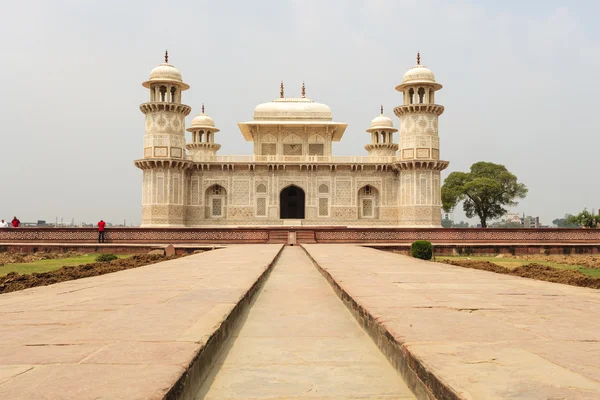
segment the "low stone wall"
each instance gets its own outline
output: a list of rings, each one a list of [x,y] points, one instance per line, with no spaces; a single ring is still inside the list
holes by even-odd
[[[397,228],[303,227],[287,226],[289,227],[223,228],[115,228],[106,230],[106,243],[117,244],[174,244],[181,243],[198,244],[259,243],[287,243],[292,240],[297,244],[308,243],[335,243],[394,244],[405,245],[417,240],[427,240],[439,245],[467,247],[473,245],[480,246],[484,244],[507,247],[509,253],[512,246],[525,245],[548,246],[548,252],[561,252],[557,250],[551,250],[553,246],[560,248],[567,244],[583,245],[600,248],[600,229],[455,229]],[[0,244],[13,243],[53,243],[57,244],[84,243],[93,243],[97,241],[97,231],[92,228],[9,228],[0,230]],[[496,252],[493,248],[488,252]]]
[[[105,243],[159,243],[163,244],[176,243],[267,243],[269,239],[269,229],[237,228],[216,228],[204,229],[182,228],[114,228],[105,230]],[[0,230],[0,243],[34,242],[43,243],[92,243],[97,242],[98,234],[97,230],[93,228],[9,228]]]
[[[600,229],[485,229],[477,228],[457,229],[453,228],[449,229],[423,229],[417,228],[413,229],[363,228],[338,228],[334,229],[320,229],[315,231],[315,238],[318,243],[410,243],[416,240],[428,240],[433,243],[456,244],[478,244],[490,243],[497,244],[521,244],[534,243],[561,244],[565,243],[600,244]]]

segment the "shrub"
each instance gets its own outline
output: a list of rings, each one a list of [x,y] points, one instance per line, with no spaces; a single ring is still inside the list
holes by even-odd
[[[101,254],[96,257],[96,262],[107,262],[115,260],[118,258],[116,255],[112,254]]]
[[[431,242],[423,240],[419,240],[412,243],[411,248],[411,253],[412,257],[421,259],[426,260],[431,260],[433,253],[433,247]]]

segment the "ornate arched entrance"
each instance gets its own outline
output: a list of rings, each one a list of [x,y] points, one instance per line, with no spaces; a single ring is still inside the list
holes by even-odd
[[[285,219],[305,219],[305,193],[301,188],[291,185],[280,192],[280,218]]]

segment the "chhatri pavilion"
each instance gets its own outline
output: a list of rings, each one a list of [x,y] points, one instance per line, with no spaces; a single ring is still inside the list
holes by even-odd
[[[170,64],[165,53],[165,62],[152,70],[149,79],[142,85],[150,91],[149,101],[139,106],[145,116],[144,157],[134,162],[143,172],[142,227],[196,227],[210,225],[235,226],[286,225],[441,227],[440,171],[448,167],[448,162],[440,160],[438,128],[438,119],[445,107],[435,104],[435,92],[443,87],[436,82],[432,71],[421,64],[419,54],[415,66],[404,74],[402,82],[395,89],[402,93],[402,104],[393,109],[399,120],[399,143],[394,143],[395,128],[392,119],[382,114],[373,119],[366,131],[368,156],[332,156],[332,143],[342,140],[347,124],[333,121],[331,107],[306,98],[303,84],[301,98],[285,97],[282,82],[278,99],[255,106],[252,121],[237,123],[245,140],[254,142],[254,153],[247,156],[217,155],[221,147],[218,143],[219,130],[213,119],[202,111],[185,129],[185,118],[191,111],[191,107],[182,103],[182,93],[191,87],[183,81],[180,71]],[[186,130],[190,133],[190,140],[186,140]]]

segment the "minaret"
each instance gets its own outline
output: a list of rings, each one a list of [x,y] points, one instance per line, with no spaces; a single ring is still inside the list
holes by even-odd
[[[400,147],[399,160],[393,165],[400,170],[400,203],[399,222],[401,227],[441,227],[441,212],[440,171],[446,168],[449,162],[440,160],[438,129],[438,117],[444,112],[444,107],[435,103],[435,92],[443,87],[436,82],[433,72],[421,64],[419,52],[417,58],[417,65],[404,74],[402,83],[395,88],[403,94],[403,105],[396,107],[393,112],[400,118]]]
[[[399,130],[394,128],[392,119],[383,115],[383,104],[380,111],[380,115],[372,120],[370,126],[366,131],[371,134],[371,142],[364,147],[368,152],[370,157],[391,157],[396,156],[396,152],[398,149],[398,145],[393,142],[393,134]]]
[[[134,161],[135,165],[143,171],[142,226],[184,226],[184,216],[185,171],[191,164],[185,160],[185,118],[191,111],[190,107],[181,103],[181,92],[190,88],[183,82],[181,74],[174,66],[168,63],[168,53],[165,51],[165,61],[151,71],[149,80],[141,84],[150,91],[150,101],[140,105],[140,109],[146,116],[144,143],[144,159]]]
[[[204,103],[202,106],[202,113],[194,118],[191,123],[191,126],[186,130],[192,133],[192,141],[185,146],[189,151],[189,156],[192,161],[202,161],[216,155],[221,146],[221,145],[214,142],[214,133],[221,131],[215,127],[214,120],[205,113]]]

